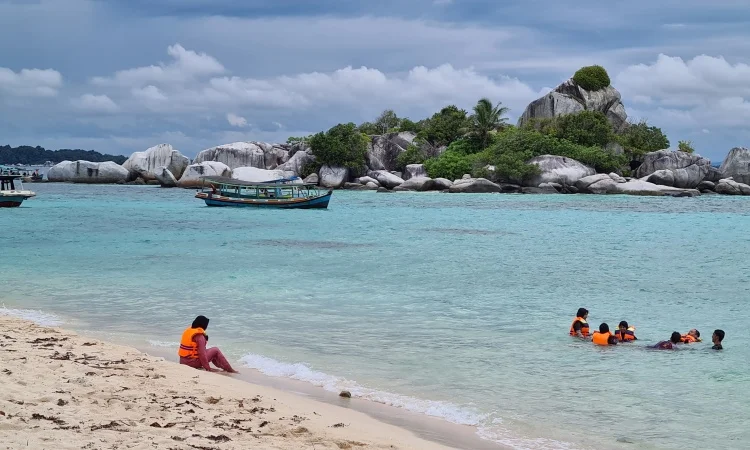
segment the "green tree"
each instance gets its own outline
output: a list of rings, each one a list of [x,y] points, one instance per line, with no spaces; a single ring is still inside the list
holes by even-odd
[[[490,133],[504,127],[507,123],[508,118],[503,116],[510,110],[502,105],[500,101],[495,106],[488,98],[481,98],[473,109],[474,113],[470,118],[469,133],[478,138],[481,145],[481,149],[485,149],[488,145]]]
[[[406,150],[397,156],[396,167],[397,170],[401,171],[405,170],[406,166],[410,164],[423,164],[426,158],[424,154],[420,148],[413,144],[408,146]]]
[[[642,121],[636,124],[632,124],[624,131],[620,137],[621,143],[628,152],[634,155],[640,155],[650,152],[669,148],[670,144],[669,140],[660,128],[648,125],[647,121]]]
[[[447,146],[462,136],[469,123],[466,110],[458,109],[454,104],[443,108],[424,123],[422,133],[424,139],[432,145],[436,147]]]
[[[678,143],[678,150],[686,153],[693,154],[695,151],[692,141],[686,141],[680,140]]]
[[[399,126],[400,121],[395,112],[391,109],[387,109],[380,114],[376,120],[374,124],[379,134],[386,134]]]
[[[312,135],[304,137],[288,137],[286,143],[288,144],[303,143],[307,143],[312,137]]]
[[[573,143],[584,146],[593,146],[604,147],[614,139],[614,132],[612,127],[605,114],[599,111],[582,111],[582,112],[560,116],[556,118],[556,137],[567,140]]]
[[[351,169],[358,170],[363,166],[367,148],[368,137],[360,132],[354,123],[338,124],[327,131],[318,133],[310,139],[310,145],[313,153],[316,157],[318,163],[325,165],[346,167]]]
[[[465,174],[472,173],[474,162],[473,155],[467,155],[452,151],[447,150],[436,158],[428,159],[425,163],[425,168],[431,178],[445,178],[450,180],[454,180],[460,178]]]
[[[574,74],[573,79],[574,82],[584,89],[590,91],[596,91],[608,87],[611,81],[607,72],[602,66],[596,65],[591,66],[587,66],[580,69]]]
[[[407,118],[403,118],[400,122],[398,126],[399,131],[404,132],[412,132],[418,134],[422,129],[419,123],[416,123]]]
[[[371,122],[363,122],[358,128],[359,131],[364,134],[369,135],[375,135],[379,134],[379,131],[375,124]]]

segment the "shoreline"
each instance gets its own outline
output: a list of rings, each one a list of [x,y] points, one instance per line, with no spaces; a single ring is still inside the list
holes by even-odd
[[[304,433],[294,433],[296,423],[276,424],[281,428],[282,444],[274,443],[262,448],[301,449],[299,440],[312,439],[320,448],[323,443],[333,444],[321,448],[411,448],[443,450],[469,448],[479,450],[490,450],[507,448],[477,436],[475,427],[454,424],[441,419],[362,399],[342,399],[336,394],[301,381],[268,376],[248,367],[238,366],[241,374],[237,376],[207,373],[180,365],[167,349],[147,346],[125,346],[95,337],[56,326],[39,325],[30,320],[0,312],[0,320],[9,339],[3,337],[2,360],[11,373],[23,373],[16,381],[19,386],[0,395],[3,405],[0,411],[23,421],[23,413],[12,407],[19,402],[36,406],[52,401],[58,387],[68,387],[72,380],[80,381],[87,389],[103,387],[102,394],[108,390],[97,376],[102,373],[77,366],[72,355],[97,354],[95,358],[126,362],[122,367],[129,371],[131,366],[144,374],[126,375],[117,368],[96,366],[118,370],[103,377],[117,376],[118,385],[125,390],[141,391],[144,375],[147,379],[150,371],[157,380],[161,378],[161,392],[167,387],[188,396],[175,387],[200,381],[202,394],[211,397],[254,398],[259,395],[264,399],[272,398],[285,406],[266,405],[265,400],[257,404],[278,411],[276,419],[280,422],[283,416],[304,417]],[[84,422],[102,415],[95,411],[101,406],[95,399],[89,405],[77,405],[76,418],[85,420],[77,425],[62,417],[58,418],[68,425],[55,427],[55,421],[31,430],[18,439],[41,443],[53,435],[55,440],[80,441],[82,430],[98,427]],[[137,426],[128,437],[137,441],[152,440],[151,431]],[[124,407],[131,412],[150,408],[144,400]],[[334,433],[321,423],[323,419],[347,425],[337,427]],[[52,363],[47,360],[55,351],[60,355],[70,355],[74,361],[54,359]],[[64,412],[65,408],[56,408],[53,401],[45,412],[34,412],[46,416],[53,412]],[[243,437],[228,434],[230,430],[223,430],[228,444],[239,442]],[[32,367],[20,367],[16,360],[18,353],[26,356],[22,363],[36,362]],[[35,380],[34,386],[43,387],[43,391],[26,392],[30,377]],[[233,416],[243,411],[217,411],[216,417]],[[59,384],[59,371],[71,375],[64,386]],[[0,421],[0,430],[24,429]],[[45,373],[45,367],[51,364],[59,366],[55,372]],[[223,444],[213,448],[246,448]],[[159,401],[163,411],[169,400],[164,398]],[[251,439],[256,446],[260,438],[256,432]],[[61,438],[60,432],[71,433],[70,438]],[[86,438],[99,429],[83,433]],[[193,393],[188,397],[197,402]],[[181,444],[170,440],[169,445]],[[204,409],[214,407],[201,404]],[[160,416],[156,421],[168,419]]]

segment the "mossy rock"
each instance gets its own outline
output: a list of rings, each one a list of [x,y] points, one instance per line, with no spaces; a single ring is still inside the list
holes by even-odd
[[[602,66],[596,65],[591,66],[587,66],[580,69],[574,74],[573,81],[582,88],[589,91],[595,91],[606,88],[610,85],[610,79],[606,70]]]

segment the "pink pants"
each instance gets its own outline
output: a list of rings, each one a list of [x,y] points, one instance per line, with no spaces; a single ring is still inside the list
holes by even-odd
[[[222,353],[217,347],[206,349],[206,356],[208,363],[212,363],[219,368],[226,371],[233,371],[231,366]],[[203,368],[200,358],[194,358],[180,357],[180,364],[187,365],[198,369]]]

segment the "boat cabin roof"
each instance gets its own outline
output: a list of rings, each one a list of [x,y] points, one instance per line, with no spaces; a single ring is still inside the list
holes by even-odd
[[[0,174],[0,180],[8,181],[9,180],[22,179],[23,177],[22,175],[18,174]]]
[[[267,188],[290,187],[304,187],[308,188],[318,186],[309,183],[305,184],[280,184],[280,182],[294,180],[294,178],[288,179],[283,179],[265,182],[249,182],[226,177],[216,176],[205,176],[199,178],[208,184],[216,184],[225,186],[246,187],[262,187]]]

